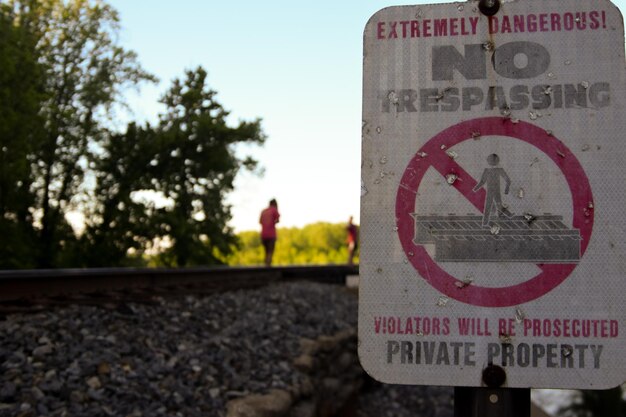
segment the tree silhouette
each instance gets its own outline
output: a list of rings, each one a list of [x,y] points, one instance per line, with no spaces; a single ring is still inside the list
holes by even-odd
[[[318,222],[299,228],[279,228],[274,259],[274,265],[309,265],[342,264],[346,263],[348,259],[348,252],[346,243],[347,233],[345,224],[341,223],[336,224],[324,222]],[[225,258],[229,265],[261,265],[263,261],[263,252],[258,231],[246,231],[238,234],[239,243],[237,249],[230,255]]]
[[[32,249],[35,242],[35,233],[32,206],[35,198],[30,190],[34,180],[31,171],[32,157],[40,145],[44,126],[39,110],[45,101],[44,88],[43,67],[37,63],[38,59],[35,36],[24,26],[15,24],[17,17],[16,13],[9,5],[1,4],[0,9],[0,236],[5,236],[0,241],[0,268],[27,268],[36,265]]]
[[[121,101],[121,93],[127,86],[153,78],[137,64],[135,53],[126,50],[117,44],[119,23],[116,11],[103,2],[86,0],[8,0],[3,10],[4,16],[10,16],[13,25],[30,34],[33,38],[38,63],[42,70],[44,99],[37,114],[43,119],[45,130],[40,141],[32,142],[26,158],[32,179],[29,189],[29,210],[33,215],[33,224],[36,231],[36,245],[30,249],[37,254],[36,267],[63,266],[69,257],[66,252],[70,251],[75,238],[73,231],[66,220],[66,215],[88,199],[85,184],[85,175],[94,159],[106,130],[104,126],[111,108]],[[23,161],[25,155],[13,155]]]
[[[161,100],[166,108],[157,126],[138,127],[131,122],[124,133],[111,132],[108,128],[114,109],[123,103],[122,94],[127,87],[155,79],[141,68],[134,53],[123,48],[117,43],[120,28],[117,12],[104,2],[97,0],[8,0],[0,6],[0,160],[0,234],[13,237],[0,243],[0,267],[11,268],[133,265],[144,262],[142,255],[159,241],[168,243],[160,248],[159,264],[178,266],[221,263],[224,256],[230,253],[236,240],[228,223],[232,215],[224,197],[233,190],[235,176],[242,169],[254,170],[258,162],[251,157],[240,157],[236,152],[237,144],[244,143],[264,144],[265,139],[260,120],[243,121],[234,126],[227,124],[228,113],[216,99],[216,92],[207,86],[207,72],[202,68],[186,71],[183,79],[176,79]],[[66,218],[73,211],[80,211],[85,217],[84,231],[78,237]]]
[[[158,151],[151,162],[151,175],[154,179],[154,189],[172,202],[171,206],[159,210],[159,222],[163,225],[164,231],[172,241],[172,247],[164,253],[164,262],[177,266],[220,263],[217,253],[228,254],[234,242],[234,234],[228,223],[231,218],[230,207],[224,203],[226,195],[233,190],[234,178],[241,168],[254,169],[258,163],[250,157],[241,159],[236,156],[235,145],[241,143],[263,144],[266,138],[261,129],[260,120],[249,122],[241,121],[236,127],[230,127],[226,120],[228,113],[215,98],[216,92],[210,89],[206,83],[207,73],[203,68],[186,71],[185,80],[174,80],[173,84],[162,100],[167,109],[157,129]]]

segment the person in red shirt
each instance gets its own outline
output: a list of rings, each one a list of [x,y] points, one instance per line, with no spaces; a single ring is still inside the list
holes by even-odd
[[[348,224],[346,228],[347,230],[348,259],[348,264],[353,265],[353,260],[356,250],[358,246],[358,230],[357,226],[353,222],[353,218],[354,217],[350,216]]]
[[[261,232],[261,239],[265,252],[265,266],[271,266],[277,236],[276,229],[276,225],[279,221],[280,215],[277,208],[277,201],[273,199],[269,202],[269,206],[262,211],[260,216]]]

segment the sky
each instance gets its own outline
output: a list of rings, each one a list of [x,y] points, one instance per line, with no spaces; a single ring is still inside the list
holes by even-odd
[[[122,46],[135,51],[142,66],[161,80],[157,85],[143,85],[138,92],[130,91],[127,99],[132,110],[131,120],[156,122],[160,107],[158,100],[175,78],[182,78],[185,70],[201,66],[208,71],[208,85],[217,93],[217,99],[230,114],[232,127],[242,120],[250,121],[261,117],[263,129],[268,138],[264,146],[238,147],[238,155],[252,155],[265,171],[262,176],[243,171],[239,174],[228,202],[232,207],[233,218],[230,224],[238,232],[258,229],[258,215],[272,197],[277,199],[281,216],[281,227],[299,227],[319,221],[344,222],[352,215],[359,222],[362,65],[362,34],[368,19],[377,11],[388,6],[442,3],[433,1],[323,0],[308,2],[279,0],[266,2],[235,0],[108,0],[120,14],[122,28],[119,40]],[[614,2],[623,12],[626,0]]]

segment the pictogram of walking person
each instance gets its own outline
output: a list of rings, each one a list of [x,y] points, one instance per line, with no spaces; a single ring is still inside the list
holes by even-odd
[[[482,222],[482,226],[489,226],[490,217],[494,207],[499,215],[509,218],[513,215],[502,203],[500,178],[504,179],[505,185],[504,194],[508,194],[511,182],[504,169],[498,166],[499,162],[499,158],[497,154],[491,154],[487,157],[487,161],[490,166],[484,169],[480,180],[477,185],[472,189],[476,193],[481,187],[485,186],[487,195],[486,196]]]

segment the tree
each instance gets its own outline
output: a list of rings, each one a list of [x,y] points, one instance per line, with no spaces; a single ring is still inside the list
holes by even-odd
[[[33,267],[35,260],[31,253],[35,235],[31,207],[33,199],[30,189],[33,182],[30,166],[33,153],[39,144],[43,131],[43,120],[38,113],[44,100],[42,70],[37,61],[34,36],[25,27],[14,24],[16,17],[12,9],[6,5],[0,5],[0,236],[4,237],[0,242],[0,268],[22,268]]]
[[[232,190],[235,176],[241,168],[254,170],[257,162],[250,157],[240,158],[235,151],[236,144],[244,142],[262,144],[265,139],[259,120],[244,122],[232,127],[227,124],[228,113],[215,99],[216,93],[206,86],[206,72],[201,68],[187,72],[184,81],[177,80],[163,98],[167,109],[158,126],[141,128],[131,124],[124,134],[111,133],[106,127],[112,109],[123,102],[121,94],[129,86],[154,78],[141,68],[134,53],[117,45],[118,13],[101,0],[7,0],[2,6],[0,50],[0,98],[8,97],[0,122],[2,168],[0,174],[0,233],[13,235],[19,226],[23,227],[20,245],[0,244],[0,254],[9,267],[48,267],[126,265],[157,241],[171,242],[171,248],[163,253],[162,263],[178,266],[219,263],[222,255],[229,253],[236,241],[228,222],[232,216],[224,197]],[[85,232],[78,239],[67,220],[67,214],[78,209],[87,215]],[[141,192],[159,196],[162,203],[140,201]],[[31,260],[17,248],[28,248]]]
[[[287,265],[308,264],[341,264],[346,263],[348,259],[348,255],[346,243],[346,225],[342,223],[334,224],[322,222],[305,225],[302,229],[294,228],[281,229],[279,232],[279,241],[276,248],[275,257],[276,263]]]
[[[277,265],[305,265],[344,264],[348,259],[348,253],[346,243],[346,224],[342,223],[335,224],[323,222],[319,222],[307,225],[302,228],[279,228],[274,260]],[[229,265],[261,265],[263,261],[263,250],[260,239],[259,232],[246,231],[238,234],[239,246],[225,259]]]
[[[39,114],[45,122],[45,135],[31,155],[33,181],[31,186],[32,210],[36,215],[35,223],[40,224],[37,235],[38,267],[62,266],[63,253],[75,237],[65,218],[68,212],[87,200],[88,190],[84,183],[85,175],[100,151],[100,144],[106,131],[104,127],[109,110],[117,103],[121,103],[121,93],[127,86],[154,78],[143,71],[137,62],[135,54],[120,47],[116,42],[119,25],[118,14],[109,6],[100,0],[8,0],[7,6],[13,13],[14,25],[23,27],[33,34],[39,63],[43,69],[45,99]]]
[[[245,231],[237,234],[237,245],[233,247],[233,251],[225,258],[225,262],[229,265],[234,266],[245,266],[264,265],[264,252],[260,237],[260,233],[257,231]],[[279,229],[279,232],[282,236],[282,229]]]
[[[168,110],[161,117],[157,132],[157,151],[148,165],[154,192],[159,193],[172,204],[158,210],[156,217],[157,223],[163,237],[171,238],[172,246],[163,254],[162,261],[170,266],[182,266],[220,263],[221,256],[230,253],[236,241],[233,230],[228,225],[231,215],[230,207],[225,202],[226,195],[233,190],[233,184],[236,174],[243,168],[251,170],[256,168],[258,162],[250,157],[240,158],[236,155],[235,146],[241,143],[263,144],[265,139],[260,120],[250,122],[240,121],[234,128],[227,124],[228,113],[216,99],[216,92],[209,88],[206,81],[207,73],[203,68],[186,71],[185,80],[176,79],[162,100]]]
[[[150,187],[149,165],[156,145],[154,130],[149,126],[142,128],[131,123],[124,134],[113,134],[106,140],[101,157],[95,163],[96,186],[93,200],[88,210],[86,229],[81,238],[81,245],[73,264],[85,267],[142,265],[141,256],[150,245],[154,237],[159,234],[154,230],[153,220],[156,212],[155,204],[146,204],[133,196],[136,192]]]

